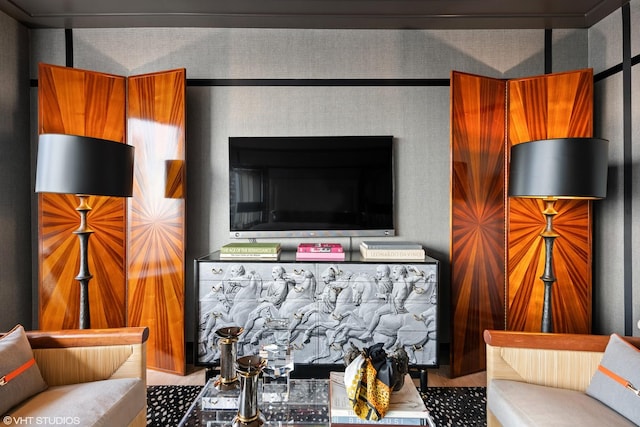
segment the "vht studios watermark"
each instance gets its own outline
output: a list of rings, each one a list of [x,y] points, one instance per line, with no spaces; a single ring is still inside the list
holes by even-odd
[[[65,417],[61,416],[49,417],[44,417],[40,416],[36,417],[32,416],[16,417],[10,416],[8,415],[3,417],[3,425],[61,425],[59,426],[67,425],[80,425],[80,417]]]

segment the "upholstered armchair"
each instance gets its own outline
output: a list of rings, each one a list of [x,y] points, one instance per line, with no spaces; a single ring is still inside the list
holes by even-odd
[[[631,426],[635,424],[595,398],[587,390],[601,364],[610,340],[610,336],[579,334],[552,334],[487,330],[483,333],[486,345],[487,385],[487,423],[489,427],[505,425],[533,426],[538,425]],[[629,344],[637,364],[640,345],[640,337],[622,337],[623,341]],[[620,387],[622,393],[631,396],[632,403],[637,403],[631,390],[626,394],[624,387]],[[632,358],[627,358],[625,362],[634,367]]]
[[[32,419],[51,420],[62,417],[80,425],[106,425],[139,426],[146,425],[146,342],[150,333],[147,327],[130,327],[126,328],[49,331],[30,331],[26,333],[36,363],[48,388],[12,407],[8,414],[16,419],[27,417]]]

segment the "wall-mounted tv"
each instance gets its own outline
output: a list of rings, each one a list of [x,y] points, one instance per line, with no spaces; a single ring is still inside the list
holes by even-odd
[[[230,238],[356,236],[394,236],[394,161],[393,136],[314,136],[310,137],[229,137],[229,150]]]

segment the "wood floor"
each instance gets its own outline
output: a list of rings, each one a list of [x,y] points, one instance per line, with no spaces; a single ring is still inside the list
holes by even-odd
[[[449,365],[444,365],[437,369],[428,369],[428,386],[433,387],[467,387],[486,386],[486,372],[484,371],[469,375],[454,378],[450,378],[449,369]],[[196,367],[188,364],[186,376],[182,376],[154,370],[147,370],[147,385],[204,385],[205,381],[205,369],[201,367]],[[415,380],[417,386],[419,381]]]

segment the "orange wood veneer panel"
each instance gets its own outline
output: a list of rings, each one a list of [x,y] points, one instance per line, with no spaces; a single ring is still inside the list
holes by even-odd
[[[452,160],[451,201],[451,255],[452,347],[451,369],[453,377],[481,370],[486,364],[483,336],[484,329],[504,329],[505,295],[505,231],[504,222],[505,200],[505,99],[506,81],[454,72],[451,76],[451,156]]]
[[[532,140],[568,137],[591,137],[593,125],[593,78],[592,69],[508,81],[509,103],[508,128],[509,146]],[[583,201],[561,200],[555,206],[558,213],[553,220],[555,231],[561,236],[555,240],[553,253],[554,271],[557,281],[553,286],[552,311],[554,333],[591,333],[592,272],[591,268],[592,256],[591,244],[592,228],[591,202]],[[545,227],[542,200],[509,199],[508,234],[508,330],[539,331],[541,323],[544,285],[540,278],[544,270],[544,241],[539,235]]]
[[[150,330],[147,362],[149,367],[181,374],[185,373],[184,302],[185,240],[185,199],[178,196],[186,194],[184,187],[185,133],[185,94],[186,88],[185,69],[130,77],[128,91],[128,143],[136,149],[133,197],[130,202],[129,213],[128,319],[130,326],[148,326]],[[167,198],[167,191],[174,198]]]
[[[123,142],[125,138],[125,78],[117,76],[44,64],[40,64],[38,94],[38,133],[60,133],[94,137]],[[75,278],[79,268],[79,239],[72,232],[78,228],[80,220],[76,209],[79,200],[73,195],[39,194],[38,218],[39,222],[39,328],[45,330],[70,329],[79,327],[79,285]],[[89,202],[93,209],[88,216],[89,226],[95,231],[89,240],[89,269],[93,276],[89,288],[91,328],[108,328],[125,326],[125,262],[126,256],[125,229],[126,199],[107,197],[90,197]]]

